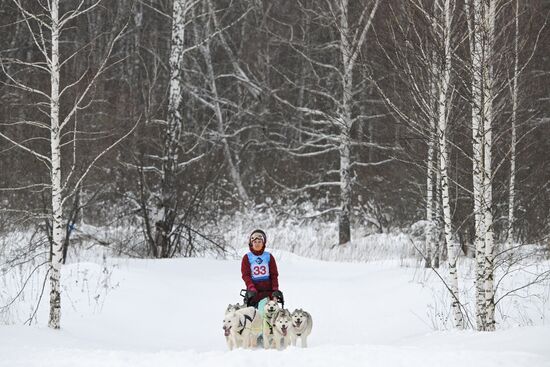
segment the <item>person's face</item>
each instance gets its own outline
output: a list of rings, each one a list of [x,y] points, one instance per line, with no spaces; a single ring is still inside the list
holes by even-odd
[[[252,246],[255,251],[260,251],[262,248],[264,243],[263,240],[262,236],[257,234],[254,234],[251,238]]]

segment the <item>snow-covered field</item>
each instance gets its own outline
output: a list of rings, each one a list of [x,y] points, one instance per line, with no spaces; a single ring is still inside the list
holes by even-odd
[[[328,262],[303,258],[285,251],[274,251],[280,270],[280,283],[289,309],[304,308],[313,314],[314,326],[308,349],[290,348],[283,351],[267,350],[227,350],[222,329],[223,313],[228,303],[237,303],[242,283],[240,276],[240,260],[191,259],[147,260],[107,259],[105,263],[81,262],[68,265],[63,268],[63,299],[62,330],[54,331],[47,328],[47,293],[38,314],[38,322],[30,326],[13,325],[0,327],[0,366],[102,366],[255,366],[408,366],[488,366],[539,367],[550,366],[550,305],[543,290],[535,300],[518,297],[508,302],[508,311],[515,310],[517,317],[506,321],[507,326],[493,333],[479,333],[474,331],[434,330],[448,325],[444,290],[439,280],[431,271],[403,265],[403,261],[393,260],[364,263]],[[516,322],[531,326],[511,327]]]

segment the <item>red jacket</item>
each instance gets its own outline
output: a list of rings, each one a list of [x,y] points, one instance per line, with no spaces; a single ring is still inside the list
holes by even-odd
[[[252,301],[256,303],[263,298],[272,296],[272,291],[279,290],[278,277],[278,270],[274,256],[270,253],[269,270],[270,278],[267,280],[256,282],[252,280],[250,263],[247,254],[245,254],[242,259],[241,268],[242,278],[246,285],[247,290],[257,291],[258,293]],[[252,250],[250,251],[256,255],[261,255],[264,251],[257,252]]]

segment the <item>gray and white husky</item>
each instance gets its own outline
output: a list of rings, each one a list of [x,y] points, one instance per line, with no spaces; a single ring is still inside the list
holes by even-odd
[[[301,345],[303,348],[307,347],[307,338],[310,334],[312,330],[313,323],[311,315],[307,312],[301,309],[295,309],[291,316],[292,322],[291,326],[290,335],[291,341],[293,346],[296,346],[297,340],[299,337],[301,340]]]
[[[228,304],[226,311],[226,314],[232,311],[234,312],[235,311],[239,310],[241,308],[246,307],[238,303],[236,304]]]
[[[292,320],[291,315],[289,311],[285,309],[280,309],[275,312],[272,320],[273,324],[273,336],[275,344],[275,348],[278,349],[285,348],[289,346],[291,341],[291,330]]]

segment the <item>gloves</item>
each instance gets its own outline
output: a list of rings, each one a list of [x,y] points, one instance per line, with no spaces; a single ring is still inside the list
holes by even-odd
[[[255,297],[257,295],[257,291],[255,290],[247,290],[244,297],[244,303],[246,306],[250,306],[252,305],[252,301]]]
[[[281,291],[277,290],[276,290],[272,292],[272,296],[278,299],[279,300],[283,300],[283,293]]]

